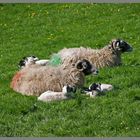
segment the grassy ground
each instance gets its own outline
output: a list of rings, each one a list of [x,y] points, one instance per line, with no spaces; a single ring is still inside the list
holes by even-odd
[[[93,137],[124,136],[140,136],[140,45],[140,4],[1,4],[0,7],[0,84],[0,136],[34,136],[38,137],[45,136],[89,136]],[[96,48],[100,48],[107,44],[111,39],[118,37],[128,41],[133,46],[134,50],[132,53],[126,53],[122,55],[123,65],[115,68],[105,68],[100,70],[99,76],[93,77],[87,77],[86,86],[93,82],[110,83],[114,85],[115,89],[104,96],[93,99],[79,95],[76,96],[75,99],[65,101],[46,103],[36,101],[36,97],[26,97],[13,91],[9,86],[11,79],[16,71],[18,70],[17,65],[18,61],[24,56],[33,54],[41,58],[49,58],[51,54],[65,47],[78,47],[82,45]]]

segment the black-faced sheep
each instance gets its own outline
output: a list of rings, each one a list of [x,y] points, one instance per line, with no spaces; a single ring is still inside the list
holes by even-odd
[[[107,67],[107,66],[111,67],[113,66],[117,66],[121,64],[121,54],[125,52],[129,52],[132,51],[132,47],[127,43],[124,41],[120,39],[113,39],[108,45],[101,49],[83,48],[85,47],[75,48],[65,48],[59,51],[58,54],[61,57],[62,63],[63,64],[66,66],[70,65],[70,64],[75,62],[79,59],[86,59],[88,60],[98,68]]]
[[[69,68],[62,67],[64,66],[62,65],[57,67],[47,66],[42,67],[35,65],[29,66],[31,67],[26,67],[22,69],[14,75],[14,76],[11,83],[11,87],[12,89],[25,95],[34,95],[38,96],[43,93],[49,90],[52,91],[57,92],[61,92],[63,87],[67,85],[71,85],[73,87],[79,87],[79,88],[83,87],[85,80],[85,75],[93,74],[97,74],[98,72],[98,71],[95,66],[91,64],[88,60],[82,59],[84,60],[78,60],[74,65],[70,65]]]

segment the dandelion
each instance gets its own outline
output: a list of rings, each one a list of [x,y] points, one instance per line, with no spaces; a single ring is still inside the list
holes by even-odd
[[[33,17],[37,14],[33,12],[31,16]]]
[[[128,127],[124,128],[127,130],[130,128]]]

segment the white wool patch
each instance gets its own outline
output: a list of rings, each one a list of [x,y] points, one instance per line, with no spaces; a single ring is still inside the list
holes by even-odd
[[[51,91],[47,91],[43,93],[38,97],[38,101],[39,100],[46,102],[53,101],[54,100],[58,100],[67,99],[66,94],[62,92],[55,92]]]
[[[88,95],[92,98],[96,97],[98,94],[99,93],[95,90],[91,91],[86,92],[86,95]]]
[[[36,64],[43,65],[47,65],[49,62],[49,60],[39,60],[34,63]]]
[[[38,100],[45,101],[45,102],[49,101],[58,100],[66,99],[69,98],[65,95],[68,93],[67,88],[67,86],[64,86],[62,90],[62,92],[61,92],[47,91],[41,94],[38,98]]]
[[[101,84],[101,92],[111,91],[113,88],[113,86],[109,84]]]

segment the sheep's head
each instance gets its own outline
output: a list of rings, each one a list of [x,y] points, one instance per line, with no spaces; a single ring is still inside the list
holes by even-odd
[[[96,83],[94,83],[90,85],[89,88],[90,91],[95,90],[102,92],[101,91],[101,84],[99,83],[100,84]]]
[[[84,59],[83,60],[79,60],[76,64],[76,68],[83,72],[85,75],[93,74],[97,75],[98,73],[98,72],[97,68],[88,61],[89,60]]]
[[[113,39],[110,44],[109,49],[111,49],[115,51],[122,52],[122,53],[125,52],[130,52],[134,49],[130,46],[132,45],[130,45],[123,40],[119,39]]]
[[[40,60],[35,56],[29,56],[27,57],[23,57],[21,61],[20,59],[19,65],[18,63],[19,68],[22,68],[28,65],[33,64],[38,60]]]

